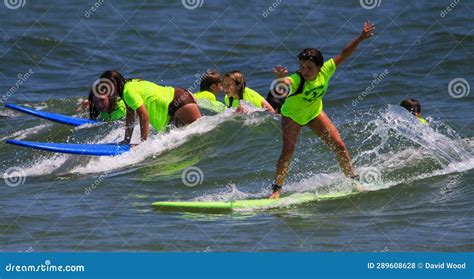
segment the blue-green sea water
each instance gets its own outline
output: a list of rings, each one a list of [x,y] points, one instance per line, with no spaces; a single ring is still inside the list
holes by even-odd
[[[88,117],[75,111],[94,81],[107,69],[117,69],[127,77],[137,77],[161,84],[196,89],[196,81],[209,67],[224,73],[238,68],[245,74],[248,86],[265,95],[274,78],[272,68],[280,63],[294,72],[298,67],[297,54],[306,47],[320,48],[326,60],[333,57],[358,35],[365,19],[376,23],[375,36],[363,42],[352,56],[336,70],[324,99],[324,110],[337,126],[365,186],[369,191],[350,197],[256,211],[251,209],[227,214],[191,214],[153,211],[151,202],[174,200],[229,200],[267,197],[281,148],[280,117],[261,111],[237,115],[230,111],[220,114],[203,111],[204,117],[191,125],[159,134],[153,132],[150,140],[131,152],[115,157],[93,157],[57,154],[8,145],[3,142],[10,139],[50,142],[88,143],[119,142],[124,136],[124,122],[74,128],[44,120],[0,107],[0,172],[4,177],[0,182],[0,251],[382,251],[474,251],[473,189],[474,179],[473,67],[474,49],[474,3],[467,1],[312,1],[107,1],[5,1],[0,6],[0,101],[63,114]],[[340,172],[334,153],[306,127],[300,137],[287,182],[284,186],[284,194],[350,192],[353,186]],[[418,99],[429,126],[422,125],[397,104],[407,97]],[[137,127],[134,140],[140,139]]]

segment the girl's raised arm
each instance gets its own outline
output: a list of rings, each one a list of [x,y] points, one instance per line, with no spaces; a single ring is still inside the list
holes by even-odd
[[[347,45],[342,51],[342,52],[334,57],[334,61],[336,65],[337,66],[344,61],[352,54],[359,44],[362,41],[374,35],[375,25],[369,21],[368,21],[364,23],[363,29],[360,35]]]

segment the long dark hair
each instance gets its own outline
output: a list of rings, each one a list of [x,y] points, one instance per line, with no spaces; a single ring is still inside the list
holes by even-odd
[[[226,78],[226,77],[231,79],[235,82],[238,89],[239,100],[243,99],[243,94],[246,86],[246,82],[243,73],[237,70],[236,70],[229,72],[225,73],[224,78]],[[233,97],[229,97],[229,103],[228,108],[232,107],[232,104],[234,99]]]
[[[90,119],[96,120],[98,117],[100,113],[97,108],[96,108],[94,104],[93,99],[94,94],[92,88],[89,92],[88,98],[89,104],[89,115]]]
[[[102,80],[105,79],[109,81],[112,86],[112,92],[108,92],[108,94],[110,105],[109,112],[114,110],[119,97],[123,100],[123,91],[125,83],[129,80],[124,78],[120,72],[113,70],[108,70],[101,74],[100,79],[95,82],[92,86],[88,96],[89,106],[89,117],[95,120],[101,114],[95,106],[93,100],[94,92],[100,91],[97,93],[101,94],[100,89],[94,88],[99,86],[100,82],[104,82],[109,83]]]

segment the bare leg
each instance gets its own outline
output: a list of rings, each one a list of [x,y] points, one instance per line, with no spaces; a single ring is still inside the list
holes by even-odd
[[[191,103],[183,106],[176,111],[174,116],[175,124],[178,128],[179,127],[192,123],[201,117],[201,113],[196,103]]]
[[[277,164],[275,182],[276,184],[281,186],[284,182],[289,172],[289,168],[296,145],[299,134],[301,130],[301,126],[289,118],[282,116],[282,128],[283,144],[281,153]],[[278,198],[280,195],[280,191],[275,191],[269,198]]]
[[[350,156],[340,135],[337,129],[331,121],[324,111],[323,111],[314,119],[307,124],[312,130],[315,133],[335,152],[339,162],[339,164],[344,174],[349,177],[352,177],[356,175],[355,171],[352,164]]]

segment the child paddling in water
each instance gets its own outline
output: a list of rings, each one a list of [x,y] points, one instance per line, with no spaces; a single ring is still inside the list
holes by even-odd
[[[273,108],[259,93],[253,90],[246,86],[246,82],[243,74],[239,71],[231,71],[224,75],[223,83],[225,94],[225,103],[228,108],[233,107],[237,107],[237,111],[243,111],[239,100],[242,100],[257,108],[263,108],[270,112],[275,113]]]
[[[221,76],[219,72],[215,70],[207,70],[200,83],[200,91],[193,94],[198,103],[199,107],[210,110],[216,112],[221,112],[226,110],[226,106],[221,102],[217,100],[217,96],[221,93],[223,89],[222,80]]]
[[[278,161],[276,171],[275,182],[272,186],[272,193],[270,198],[279,198],[282,190],[282,186],[288,174],[292,156],[295,150],[298,137],[303,126],[307,126],[317,135],[335,152],[342,170],[346,176],[357,179],[358,177],[351,162],[350,156],[341,137],[337,129],[323,110],[322,98],[326,92],[329,84],[330,79],[337,67],[350,56],[362,41],[372,36],[375,28],[372,23],[366,22],[363,27],[361,34],[345,47],[340,54],[324,62],[323,56],[319,50],[312,48],[304,49],[298,56],[300,67],[300,71],[287,77],[288,72],[286,68],[280,65],[275,68],[274,72],[277,78],[282,80],[291,90],[284,103],[281,108],[282,120],[282,128],[283,144],[281,154]]]
[[[400,106],[404,107],[406,109],[418,119],[422,124],[427,125],[428,125],[428,123],[425,119],[421,117],[421,107],[420,103],[416,100],[411,98],[407,98],[409,99],[404,99],[400,104]]]

